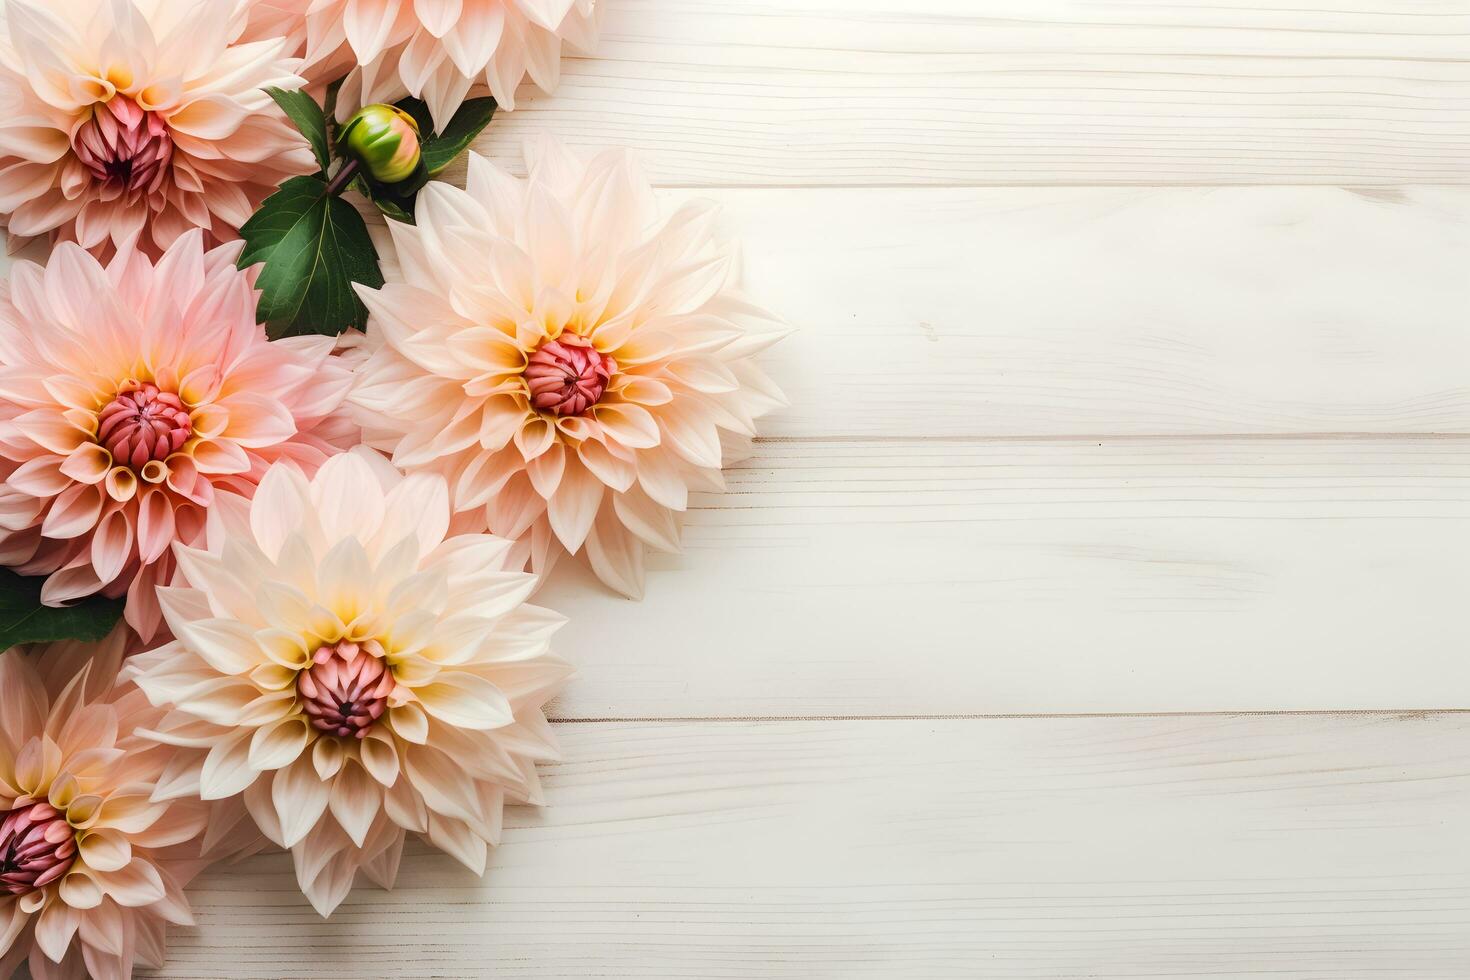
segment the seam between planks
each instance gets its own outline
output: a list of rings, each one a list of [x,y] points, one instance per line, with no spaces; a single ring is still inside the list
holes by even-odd
[[[951,713],[927,714],[683,716],[633,716],[557,717],[547,718],[551,724],[650,723],[761,723],[937,721],[1038,720],[1188,718],[1312,717],[1371,717],[1417,719],[1445,716],[1470,715],[1470,708],[1443,707],[1439,708],[1270,710],[1229,710],[1158,712],[996,713],[957,714]]]
[[[1145,442],[1316,441],[1458,441],[1470,438],[1470,432],[1267,432],[1225,433],[1211,432],[1149,433],[1008,434],[945,435],[862,435],[844,434],[801,436],[757,436],[753,441],[758,445],[849,443],[853,444],[880,443],[896,444],[997,442],[1004,443],[1141,442]]]
[[[1470,186],[1470,179],[1449,181],[1425,180],[1369,180],[1352,182],[1336,181],[1305,182],[1300,180],[1270,181],[1150,181],[1146,180],[1086,181],[937,181],[915,182],[894,181],[853,183],[788,183],[731,182],[726,183],[692,182],[652,182],[655,190],[701,191],[749,190],[794,191],[918,190],[970,190],[1036,189],[1045,188],[1095,190],[1126,188],[1162,189],[1181,188],[1219,189],[1282,188],[1314,188],[1333,187],[1349,190],[1375,190],[1415,188],[1463,189]],[[646,158],[657,159],[659,153],[650,150],[643,154]]]

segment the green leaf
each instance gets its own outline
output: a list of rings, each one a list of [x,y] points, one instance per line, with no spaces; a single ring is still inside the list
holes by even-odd
[[[416,99],[405,99],[395,105],[413,116],[424,136],[421,140],[422,160],[430,176],[437,176],[468,148],[490,122],[496,109],[494,98],[486,97],[466,101],[440,133],[433,132],[432,119],[424,102]]]
[[[361,215],[341,198],[327,197],[324,179],[302,176],[288,179],[240,230],[246,244],[238,263],[241,268],[264,262],[257,284],[262,293],[257,312],[272,339],[305,334],[337,335],[350,327],[364,327],[367,311],[352,288],[355,282],[375,288],[383,284],[376,253]]]
[[[326,173],[330,163],[330,157],[326,118],[322,109],[311,96],[299,91],[287,91],[269,86],[265,90],[280,107],[296,127],[310,143],[321,169],[322,174]]]
[[[47,642],[72,639],[90,642],[100,641],[111,631],[122,615],[124,600],[93,596],[64,607],[44,607],[39,600],[44,579],[23,577],[7,569],[0,569],[0,651],[21,644]]]
[[[408,224],[415,224],[415,218],[412,212],[404,208],[403,204],[411,206],[414,202],[410,199],[405,201],[401,204],[387,198],[373,197],[373,203],[382,214],[391,219]]]

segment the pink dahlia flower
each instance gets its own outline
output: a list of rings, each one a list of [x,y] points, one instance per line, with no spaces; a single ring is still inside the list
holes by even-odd
[[[181,888],[203,867],[201,835],[206,823],[206,806],[196,801],[158,802],[150,799],[174,751],[132,734],[134,727],[151,725],[162,716],[134,686],[114,684],[128,635],[121,628],[99,645],[60,644],[38,658],[13,650],[0,654],[0,976],[10,976],[24,962],[35,980],[69,980],[86,976],[107,980],[127,980],[136,961],[156,968],[163,963],[166,925],[192,923]]]
[[[689,490],[720,490],[727,449],[721,434],[749,438],[756,418],[783,401],[751,356],[784,334],[783,326],[732,291],[732,252],[716,240],[712,207],[689,203],[660,225],[652,192],[623,153],[605,153],[587,165],[552,142],[543,142],[529,152],[530,180],[518,181],[471,153],[467,190],[433,182],[420,194],[416,225],[390,223],[399,268],[389,267],[383,289],[359,290],[371,314],[366,350],[350,400],[372,443],[391,452],[400,468],[441,472],[451,484],[456,512],[477,514],[494,534],[519,539],[534,568],[544,571],[558,546],[573,554],[583,550],[602,581],[631,597],[642,593],[644,543],[667,551],[678,548],[677,512],[687,509]]]
[[[563,43],[585,54],[595,46],[605,0],[264,0],[252,16],[251,35],[263,37],[282,30],[287,10],[296,13],[289,34],[307,55],[305,74],[315,82],[330,81],[350,72],[337,104],[344,113],[373,102],[392,102],[411,94],[425,100],[438,128],[443,128],[466,98],[489,93],[504,110],[514,110],[516,86],[528,75],[546,93],[558,85]]]
[[[313,469],[353,430],[335,416],[352,378],[332,352],[333,338],[308,336],[270,343],[255,317],[254,276],[234,268],[239,243],[205,251],[201,231],[181,237],[156,264],[130,249],[105,266],[73,243],[58,246],[45,267],[18,261],[0,291],[0,560],[27,575],[48,575],[41,599],[54,606],[91,594],[128,595],[126,618],[143,637],[151,639],[160,621],[153,586],[168,579],[173,567],[170,544],[199,541],[217,490],[249,495],[271,461],[285,457]]]
[[[175,641],[130,659],[128,671],[155,704],[175,709],[152,737],[184,747],[194,778],[178,790],[221,801],[240,794],[259,829],[278,846],[292,849],[299,883],[316,910],[326,916],[345,898],[359,870],[384,887],[392,886],[406,833],[417,833],[479,874],[499,834],[503,801],[541,802],[535,764],[556,754],[542,708],[571,671],[547,652],[560,616],[523,603],[536,584],[532,576],[505,567],[511,543],[485,534],[450,534],[449,491],[437,475],[402,476],[381,455],[364,448],[333,457],[309,480],[289,463],[271,468],[247,508],[238,498],[212,512],[209,549],[177,548],[184,587],[162,588],[159,596]]]
[[[295,89],[304,83],[283,39],[238,43],[250,4],[237,0],[5,0],[0,15],[0,205],[11,235],[73,241],[104,256],[131,243],[155,256],[191,228],[203,228],[214,242],[232,240],[258,204],[287,177],[316,170],[310,149],[263,90],[267,86]]]

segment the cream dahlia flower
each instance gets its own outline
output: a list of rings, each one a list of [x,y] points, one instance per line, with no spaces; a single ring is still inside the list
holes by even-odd
[[[183,747],[195,776],[174,789],[217,801],[242,793],[250,814],[269,840],[292,850],[299,883],[317,911],[327,916],[349,892],[358,871],[391,888],[406,832],[416,832],[478,873],[484,873],[488,845],[498,842],[504,800],[541,802],[534,762],[555,756],[542,707],[571,671],[547,652],[560,616],[522,603],[535,585],[532,576],[504,568],[511,543],[483,534],[451,535],[447,488],[437,475],[402,476],[378,454],[362,448],[330,459],[310,481],[287,463],[271,468],[248,509],[224,506],[212,511],[209,549],[177,548],[186,588],[163,588],[159,594],[175,641],[131,659],[128,672],[155,703],[176,709],[151,737]]]
[[[191,228],[203,228],[215,242],[231,240],[259,203],[287,177],[315,171],[311,150],[264,91],[265,87],[299,88],[303,82],[282,38],[237,44],[250,7],[239,0],[6,0],[0,7],[0,210],[13,236],[75,241],[103,255],[133,242],[154,256]]]
[[[750,438],[756,417],[784,402],[751,357],[785,333],[779,322],[731,291],[733,256],[713,235],[714,208],[688,203],[660,225],[651,190],[624,154],[609,151],[585,165],[548,140],[528,151],[529,181],[518,181],[471,153],[467,190],[433,182],[420,194],[416,225],[390,223],[399,269],[389,266],[382,290],[359,289],[370,313],[366,350],[350,400],[372,443],[391,452],[399,467],[445,474],[458,513],[479,512],[493,534],[520,539],[534,569],[546,570],[558,544],[572,554],[583,550],[601,580],[630,597],[642,594],[644,543],[666,551],[678,548],[677,513],[686,509],[690,489],[721,490],[725,449],[720,432]]]
[[[121,628],[100,645],[60,644],[38,658],[13,649],[0,655],[0,976],[8,977],[25,962],[34,980],[68,980],[89,976],[103,980],[127,980],[135,962],[162,966],[166,925],[192,923],[181,888],[206,864],[200,856],[207,809],[197,801],[156,802],[150,798],[173,750],[131,734],[135,725],[152,725],[161,715],[135,687],[114,682],[128,636]]]
[[[546,93],[558,85],[563,42],[585,55],[595,46],[605,0],[264,0],[252,16],[251,35],[264,37],[282,29],[283,12],[293,8],[296,16],[291,36],[305,51],[307,66],[304,73],[315,82],[330,81],[350,72],[337,103],[343,113],[373,102],[392,102],[411,94],[424,100],[441,130],[466,98],[489,92],[503,110],[514,110],[516,88],[527,75]]]
[[[0,562],[28,575],[48,575],[41,601],[54,606],[97,592],[128,596],[126,618],[145,639],[154,636],[160,618],[152,586],[168,579],[173,567],[170,544],[199,541],[218,489],[248,495],[272,461],[285,457],[314,468],[353,432],[335,412],[352,380],[326,336],[269,342],[255,319],[254,275],[235,269],[238,242],[205,252],[201,231],[182,236],[155,264],[131,248],[104,266],[74,243],[57,246],[46,267],[18,261],[0,292]]]

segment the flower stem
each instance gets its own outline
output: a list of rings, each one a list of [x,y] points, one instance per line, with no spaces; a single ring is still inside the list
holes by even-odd
[[[359,167],[358,160],[347,160],[327,186],[327,196],[337,196],[341,193],[357,174]]]

